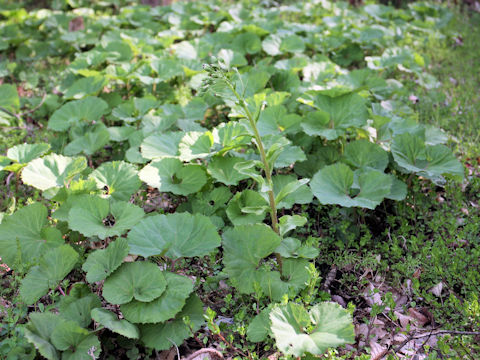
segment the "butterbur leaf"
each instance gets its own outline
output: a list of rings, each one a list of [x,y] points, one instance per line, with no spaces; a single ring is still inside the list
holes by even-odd
[[[392,184],[390,192],[386,197],[386,198],[394,200],[400,201],[405,199],[407,194],[407,184],[397,178],[392,174],[390,174],[390,176],[392,180]]]
[[[2,84],[0,87],[0,106],[12,112],[17,112],[20,108],[20,101],[17,90],[15,85],[9,84]]]
[[[94,352],[98,355],[101,349],[100,344],[96,336],[90,334],[88,330],[79,326],[75,321],[67,320],[62,319],[53,331],[51,337],[52,342],[57,349],[63,351],[69,351],[69,355],[68,358],[71,358],[73,352],[81,352],[85,351],[83,357],[77,357],[77,359],[87,359],[88,353],[91,347],[87,347],[86,344],[95,346],[98,351]]]
[[[7,157],[12,160],[21,165],[24,165],[46,153],[50,149],[50,145],[45,143],[39,143],[37,144],[20,144],[15,146],[11,148],[7,151]],[[7,166],[4,170],[10,170]]]
[[[228,217],[234,225],[242,225],[260,222],[265,218],[268,207],[268,203],[258,192],[251,190],[245,190],[235,194],[228,204],[226,211]]]
[[[81,99],[87,96],[93,95],[97,95],[103,88],[107,82],[105,78],[100,76],[94,76],[92,77],[86,77],[75,81],[67,90],[64,95],[63,94],[64,99]]]
[[[78,259],[78,254],[70,245],[62,245],[46,252],[41,259],[38,266],[32,267],[27,275],[22,281],[20,288],[20,294],[25,303],[32,304],[45,295],[48,290],[57,286],[60,281],[64,279],[67,274],[72,270]]]
[[[94,179],[99,189],[105,189],[106,196],[118,201],[128,201],[133,193],[134,193],[140,188],[141,184],[138,174],[134,166],[123,161],[113,161],[104,163],[90,174],[89,178]]]
[[[67,183],[75,176],[82,172],[87,166],[86,159],[83,157],[66,157],[62,155],[55,154],[51,154],[41,158],[39,158],[32,161],[26,166],[22,172],[22,181],[26,184],[41,190],[45,190],[56,187],[62,187]]]
[[[262,272],[259,278],[259,283],[264,295],[275,301],[281,301],[285,294],[289,294],[289,297],[293,297],[298,294],[299,291],[305,287],[310,276],[307,268],[308,264],[308,261],[304,259],[283,259],[282,272],[274,271],[268,271]]]
[[[312,259],[316,258],[319,254],[318,248],[312,246],[304,245],[300,240],[291,237],[287,237],[283,239],[281,245],[274,252],[279,253],[282,257],[289,258],[303,258]]]
[[[353,195],[356,189],[353,187],[354,183],[354,172],[346,165],[341,163],[337,163],[323,168],[315,174],[310,183],[313,194],[324,204],[337,204],[346,207],[364,207],[370,209],[374,209],[391,192],[392,178],[386,174],[376,170],[367,170],[358,174],[358,186],[359,190],[357,194]]]
[[[235,157],[223,156],[215,156],[208,165],[207,170],[210,175],[216,180],[226,185],[237,185],[239,181],[243,180],[248,178],[249,176],[241,173],[235,169],[235,165],[244,161],[243,159]]]
[[[138,327],[123,319],[119,320],[115,314],[105,309],[101,308],[96,308],[91,311],[91,315],[92,319],[101,325],[115,333],[119,334],[125,337],[132,339],[139,339],[140,333]]]
[[[202,166],[192,164],[184,165],[180,160],[172,158],[164,158],[164,159],[153,161],[139,172],[139,178],[150,186],[158,189],[163,192],[171,192],[178,195],[187,195],[199,191],[207,181],[205,171]]]
[[[127,303],[134,299],[143,302],[149,302],[159,297],[165,291],[166,283],[163,273],[156,264],[144,261],[124,262],[116,271],[105,280],[102,295],[110,303],[119,305]]]
[[[96,236],[102,239],[108,237],[121,235],[127,231],[143,218],[144,214],[143,209],[128,202],[116,202],[112,203],[108,200],[94,195],[81,195],[76,198],[69,212],[68,219],[69,225],[71,229],[79,232],[88,237]]]
[[[110,138],[110,134],[108,130],[104,124],[101,123],[91,127],[86,133],[79,137],[75,139],[66,146],[64,150],[64,154],[69,156],[76,155],[80,153],[83,153],[87,155],[93,155],[97,151],[105,146],[109,142]]]
[[[154,134],[149,136],[142,142],[141,147],[141,152],[142,156],[146,159],[159,159],[171,157],[176,157],[179,153],[179,144],[183,136],[183,132],[167,132],[162,134]]]
[[[311,202],[313,197],[309,187],[306,185],[310,179],[303,178],[298,181],[294,175],[277,175],[272,178],[276,204],[278,209],[287,208],[291,208],[295,204],[306,204]],[[263,193],[265,200],[267,194]]]
[[[299,215],[285,215],[279,218],[279,227],[280,235],[283,236],[291,230],[295,229],[295,228],[303,226],[307,221],[308,220],[304,217]]]
[[[76,292],[70,291],[70,294],[66,296],[61,298],[59,306],[59,311],[63,319],[70,320],[77,322],[81,327],[88,327],[92,320],[90,314],[91,310],[95,308],[100,308],[102,305],[100,300],[98,296],[90,292],[83,296],[83,294],[77,294]]]
[[[101,99],[96,97],[88,97],[83,99],[71,101],[65,104],[53,113],[48,122],[48,128],[55,131],[67,131],[72,126],[82,122],[91,122],[99,120],[102,115],[106,114],[109,108],[107,103]]]
[[[91,253],[81,268],[88,273],[86,276],[87,281],[91,283],[103,280],[106,278],[122,264],[123,260],[129,253],[129,247],[125,238],[119,238],[108,245],[107,249],[97,250]]]
[[[159,255],[166,256],[172,259],[177,259],[183,257],[203,256],[208,254],[214,249],[220,245],[221,240],[214,226],[208,217],[199,214],[179,213],[149,216],[132,228],[128,235],[128,242],[131,253],[145,257]]]
[[[195,332],[199,330],[204,321],[203,314],[203,304],[199,298],[193,293],[187,300],[181,312],[176,315],[175,319],[165,323],[157,324],[149,324],[141,326],[141,331],[142,335],[141,340],[147,347],[155,349],[159,351],[170,349],[173,343],[178,346]],[[189,325],[185,323],[184,319],[188,319]]]
[[[281,242],[281,238],[268,226],[261,224],[253,225],[242,225],[226,230],[222,236],[223,240],[222,243],[224,250],[224,257],[223,261],[225,266],[224,271],[229,275],[238,291],[242,293],[251,293],[255,291],[253,279],[258,279],[264,272],[257,269],[261,260],[273,253]]]
[[[34,312],[29,315],[29,321],[25,328],[25,336],[29,342],[33,344],[40,354],[48,360],[59,360],[60,356],[57,350],[51,342],[51,335],[54,330],[61,319],[56,315],[46,312],[44,313]]]
[[[49,249],[62,245],[64,242],[58,230],[47,227],[47,210],[45,206],[40,203],[34,203],[18,210],[13,214],[9,216],[5,216],[0,224],[0,250],[2,261],[15,270],[17,265],[21,265],[25,268],[29,263],[34,263]]]
[[[270,327],[271,327],[271,323],[269,315],[274,305],[270,305],[262,310],[260,314],[256,315],[250,323],[247,329],[247,336],[248,340],[256,343],[264,341],[270,334],[271,337],[272,333]]]
[[[462,165],[459,160],[455,157],[450,149],[444,145],[432,145],[434,146],[425,145],[424,141],[418,136],[406,133],[394,137],[391,148],[393,156],[398,165],[407,172],[413,172],[430,179],[436,183],[441,184],[443,181],[443,176],[448,176],[458,179],[463,179],[464,175],[464,170]]]
[[[180,160],[188,162],[194,159],[208,157],[211,153],[214,142],[212,133],[208,131],[203,133],[201,132],[192,131],[185,134],[179,144]]]
[[[176,76],[180,76],[184,74],[183,68],[179,62],[172,59],[156,59],[151,61],[151,66],[154,71],[158,74],[158,78],[162,81],[168,81]]]
[[[307,119],[301,125],[306,134],[313,136],[320,136],[324,137],[328,140],[333,140],[344,134],[346,129],[352,127],[360,127],[366,124],[368,116],[366,101],[363,97],[355,93],[352,93],[336,97],[331,97],[314,91],[310,91],[297,100],[318,109],[315,111],[307,114]]]
[[[187,298],[193,290],[193,283],[189,278],[165,271],[164,275],[167,283],[166,289],[161,296],[148,303],[135,300],[121,306],[122,313],[127,320],[133,323],[157,323],[165,321],[174,317],[183,307]]]
[[[358,140],[356,141],[347,143],[345,147],[344,156],[346,162],[350,165],[356,168],[373,168],[382,171],[386,168],[389,162],[388,153],[378,145],[370,142],[367,140]]]
[[[350,314],[339,305],[331,302],[326,302],[315,305],[308,313],[302,305],[293,303],[289,303],[285,305],[278,305],[270,312],[271,328],[277,346],[280,351],[287,355],[302,356],[307,354],[318,355],[322,355],[329,347],[336,347],[345,344],[354,343],[355,337],[352,320]],[[311,331],[306,332],[305,329],[311,326]]]

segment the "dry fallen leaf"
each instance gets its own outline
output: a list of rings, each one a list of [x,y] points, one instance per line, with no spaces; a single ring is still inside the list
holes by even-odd
[[[224,358],[222,354],[217,350],[213,348],[205,348],[197,351],[182,360],[223,360]]]
[[[415,319],[420,327],[423,327],[426,323],[430,322],[428,318],[419,311],[413,308],[409,308],[408,311],[411,317]]]
[[[429,290],[431,293],[438,297],[441,297],[441,295],[443,288],[443,282],[440,282],[437,284]]]
[[[84,27],[84,22],[83,17],[79,16],[80,17],[73,18],[69,23],[69,31],[73,32],[75,31],[84,30],[85,26]]]

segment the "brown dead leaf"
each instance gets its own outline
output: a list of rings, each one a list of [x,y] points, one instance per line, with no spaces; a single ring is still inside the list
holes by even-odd
[[[388,350],[379,344],[374,341],[370,341],[369,345],[370,345],[371,360],[379,360],[381,359],[387,354]]]
[[[429,290],[431,293],[438,297],[441,297],[442,292],[443,288],[443,282],[440,282],[437,284]]]
[[[409,308],[408,311],[411,317],[415,319],[420,327],[422,327],[429,322],[430,322],[428,318],[415,308]]]
[[[205,348],[197,351],[185,358],[183,359],[186,360],[223,360],[224,358],[222,354],[217,350],[213,348]]]
[[[162,352],[158,353],[157,359],[160,360],[175,360],[175,359],[177,355],[176,349],[173,347],[169,350],[161,351]]]
[[[79,16],[80,17],[73,18],[69,23],[69,31],[72,32],[78,31],[80,30],[84,30],[85,26],[84,27],[84,22],[83,17]]]

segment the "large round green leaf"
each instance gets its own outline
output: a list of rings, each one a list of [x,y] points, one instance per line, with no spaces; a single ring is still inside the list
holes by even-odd
[[[199,214],[181,213],[176,213],[172,214],[149,216],[132,228],[127,237],[131,253],[145,257],[160,255],[164,255],[172,259],[184,257],[203,256],[208,254],[214,249],[220,245],[221,240],[214,226],[208,217]]]
[[[139,301],[144,302],[149,302],[159,297],[165,291],[166,283],[163,273],[156,264],[144,261],[137,261],[124,263],[110,276],[105,280],[102,295],[110,304],[125,304],[129,302],[134,298]]]
[[[187,277],[168,272],[164,273],[167,284],[166,290],[161,296],[154,300],[147,303],[135,300],[121,306],[121,310],[125,318],[129,321],[135,323],[157,323],[165,321],[174,317],[183,307],[187,298],[193,290],[193,282]]]
[[[96,152],[102,148],[109,142],[110,138],[110,134],[104,123],[100,123],[90,127],[84,134],[76,138],[66,146],[64,150],[64,154],[69,156],[76,155],[82,153],[88,155],[92,155]]]
[[[363,97],[355,93],[351,93],[335,97],[321,94],[319,91],[309,91],[297,100],[318,109],[315,111],[307,114],[306,120],[301,125],[305,133],[312,136],[320,136],[324,137],[328,140],[333,140],[344,134],[347,128],[352,127],[360,127],[366,124],[368,116],[366,101]]]
[[[61,320],[59,316],[48,312],[40,313],[38,312],[34,312],[29,315],[29,321],[25,328],[25,336],[29,342],[33,344],[40,354],[48,360],[59,360],[60,358],[58,351],[51,343],[51,334]]]
[[[38,266],[32,267],[25,278],[22,281],[20,288],[20,294],[25,303],[32,304],[46,294],[48,290],[57,286],[73,268],[77,261],[79,255],[70,245],[62,245],[46,252],[41,259]]]
[[[97,95],[103,88],[106,84],[106,80],[104,77],[96,76],[90,76],[75,81],[67,90],[64,95],[64,99],[81,99],[87,96],[92,95]]]
[[[141,144],[141,152],[142,156],[146,159],[159,159],[178,156],[179,152],[179,143],[183,136],[183,132],[168,132],[160,134],[154,134],[149,136],[145,138]]]
[[[207,170],[210,175],[216,180],[226,185],[237,185],[239,181],[243,180],[248,178],[248,175],[242,174],[234,168],[235,164],[246,161],[243,159],[235,157],[223,156],[215,156],[208,165]]]
[[[134,339],[138,339],[140,335],[138,327],[123,319],[119,320],[115,314],[105,309],[101,308],[94,308],[91,312],[92,319],[101,325],[102,325],[112,331],[128,338]]]
[[[83,360],[92,359],[92,357],[89,353],[93,347],[94,348],[93,352],[96,357],[100,354],[101,348],[100,343],[95,335],[90,333],[87,329],[80,327],[76,322],[67,320],[61,320],[51,334],[51,341],[58,350],[65,351],[62,355],[62,359],[70,359]]]
[[[204,132],[192,131],[185,134],[182,138],[179,144],[179,151],[180,155],[179,158],[183,161],[188,162],[194,159],[204,158],[210,156],[214,142],[214,137],[210,131]]]
[[[357,172],[358,177],[357,184],[354,185],[354,172],[346,165],[342,163],[336,163],[336,164],[324,167],[314,175],[310,183],[313,194],[324,204],[337,204],[346,207],[364,207],[369,209],[373,209],[383,201],[383,199],[391,193],[392,179],[388,174],[373,169]]]
[[[256,279],[259,283],[265,271],[262,269],[257,270],[262,259],[272,254],[281,242],[281,238],[268,226],[261,224],[253,225],[242,225],[231,228],[224,232],[222,236],[223,240],[222,243],[224,251],[224,256],[223,261],[225,266],[224,271],[229,275],[237,290],[243,293],[251,293],[255,291],[254,282]]]
[[[258,192],[251,190],[245,190],[235,194],[230,201],[226,210],[227,215],[230,220],[235,226],[240,225],[252,224],[260,222],[265,218],[268,207],[268,202]]]
[[[53,113],[48,122],[48,128],[55,131],[66,131],[73,125],[77,124],[82,121],[91,122],[99,120],[101,116],[107,113],[109,108],[107,103],[101,99],[96,97],[88,97],[80,100],[71,101],[65,104]]]
[[[7,264],[10,267],[16,269],[18,265],[22,265],[25,271],[26,262],[33,263],[49,249],[62,245],[64,242],[59,231],[53,228],[47,227],[47,210],[45,206],[40,203],[34,203],[18,210],[13,214],[9,216],[5,216],[0,224],[0,251],[2,262]]]
[[[355,342],[355,335],[352,321],[350,313],[337,304],[330,302],[325,302],[315,305],[308,313],[301,304],[291,303],[277,306],[270,312],[271,328],[277,346],[280,351],[287,355],[293,355],[299,357],[308,354],[317,355],[321,355],[329,348]],[[311,327],[312,329],[306,333],[305,329]]]
[[[144,215],[144,211],[139,207],[127,202],[116,202],[112,203],[108,200],[94,195],[79,195],[76,199],[69,212],[68,218],[68,222],[71,229],[79,232],[88,237],[96,236],[103,240],[107,237],[122,235],[142,219]]]
[[[45,190],[55,187],[62,187],[72,179],[76,175],[82,172],[87,166],[86,159],[83,157],[67,157],[56,154],[51,154],[41,158],[39,158],[32,161],[26,166],[22,172],[22,180],[25,184],[33,186],[38,189]]]
[[[344,157],[346,162],[350,165],[356,168],[373,168],[383,172],[389,163],[388,153],[378,145],[364,139],[350,142],[345,146]]]
[[[119,238],[108,245],[106,249],[97,250],[90,253],[82,268],[87,273],[86,277],[87,281],[91,283],[103,280],[106,278],[121,265],[124,259],[129,254],[129,248],[126,239],[122,238]]]
[[[137,191],[141,187],[141,182],[138,177],[137,172],[134,166],[123,161],[113,161],[104,163],[89,175],[90,178],[94,179],[99,189],[105,189],[107,196],[115,200],[126,201],[130,200],[131,195]]]
[[[199,191],[207,181],[205,171],[202,166],[193,164],[185,165],[179,160],[174,158],[166,158],[152,162],[143,168],[139,173],[139,178],[150,186],[158,189],[163,192],[171,192],[178,195],[187,195]]]
[[[170,349],[174,345],[180,346],[179,345],[194,332],[199,330],[204,321],[203,314],[203,304],[199,298],[194,293],[186,302],[180,313],[178,313],[174,320],[160,324],[148,324],[140,326],[142,335],[141,340],[147,347],[155,349],[159,351]],[[189,326],[182,319],[187,317],[189,320]]]
[[[20,144],[15,146],[11,148],[7,151],[7,157],[20,165],[26,164],[31,161],[43,155],[50,149],[50,145],[45,143],[32,144],[28,144]],[[7,165],[6,170],[10,170]]]
[[[456,158],[448,147],[444,145],[436,145],[430,146],[425,144],[424,140],[419,136],[406,133],[394,137],[391,147],[392,154],[397,164],[406,172],[412,172],[430,179],[437,183],[443,183],[443,176],[449,176],[458,179],[463,179],[464,175],[464,169],[460,161]]]

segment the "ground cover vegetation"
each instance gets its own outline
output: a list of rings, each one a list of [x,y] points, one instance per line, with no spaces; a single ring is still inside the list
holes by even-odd
[[[181,2],[156,7],[125,1],[57,1],[46,4],[5,2],[0,9],[0,100],[1,158],[0,254],[2,266],[0,354],[5,359],[186,358],[286,359],[477,358],[480,321],[479,289],[478,170],[478,68],[475,55],[479,45],[478,16],[467,17],[456,8],[429,2],[414,2],[402,9],[368,2],[356,8],[344,2],[310,1],[281,4],[270,2]]]

